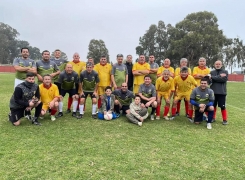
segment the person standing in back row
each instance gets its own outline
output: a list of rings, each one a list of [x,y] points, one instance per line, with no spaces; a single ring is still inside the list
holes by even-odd
[[[149,74],[152,80],[152,84],[154,85],[156,84],[157,74],[157,73],[159,66],[155,61],[155,59],[154,55],[150,55],[149,58],[150,70]]]
[[[216,115],[217,105],[221,108],[221,112],[223,120],[222,124],[225,125],[227,125],[228,124],[227,119],[227,110],[225,104],[226,104],[226,100],[227,90],[226,86],[228,79],[228,74],[227,70],[222,69],[222,62],[219,60],[217,60],[214,65],[215,68],[216,69],[211,71],[211,76],[210,78],[212,83],[210,87],[214,92],[215,99],[214,102],[214,111],[213,122],[215,121]]]
[[[127,55],[126,65],[125,63],[126,67],[127,65],[128,75],[128,83],[127,81],[128,90],[133,91],[133,88],[134,76],[132,72],[133,65],[132,60],[132,55]]]

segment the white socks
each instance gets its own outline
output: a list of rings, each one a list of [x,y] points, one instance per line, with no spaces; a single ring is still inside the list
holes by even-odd
[[[62,112],[63,110],[63,102],[59,102],[59,112]]]
[[[97,104],[92,104],[92,113],[93,115],[97,113],[96,112]]]
[[[73,105],[72,103],[73,107],[73,112],[76,112],[77,108],[78,102],[77,100],[73,100]]]
[[[83,105],[79,105],[79,108],[80,114],[84,114],[84,103]]]

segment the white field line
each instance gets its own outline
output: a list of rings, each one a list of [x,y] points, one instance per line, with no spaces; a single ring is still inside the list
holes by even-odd
[[[231,105],[226,103],[226,105],[238,110],[243,111],[244,113],[244,109]]]

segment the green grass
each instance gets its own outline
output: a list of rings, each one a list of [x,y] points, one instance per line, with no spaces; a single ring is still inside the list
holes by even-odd
[[[90,118],[91,110],[91,106],[87,102],[85,119],[79,120],[72,118],[70,114],[53,122],[47,117],[43,120],[41,120],[42,126],[34,126],[24,118],[20,127],[15,127],[10,124],[7,119],[9,100],[13,92],[14,78],[13,74],[0,74],[0,120],[0,179],[85,179],[143,179],[147,180],[156,179],[237,179],[245,179],[245,144],[244,125],[245,83],[236,83],[232,82],[228,83],[227,110],[228,108],[229,125],[225,126],[221,124],[220,111],[218,111],[218,115],[217,122],[213,123],[213,130],[207,130],[204,123],[197,125],[191,124],[183,115],[177,118],[173,121],[157,120],[153,121],[147,120],[141,128],[128,122],[124,116],[114,121],[101,121]],[[66,107],[66,103],[64,103],[64,111]]]

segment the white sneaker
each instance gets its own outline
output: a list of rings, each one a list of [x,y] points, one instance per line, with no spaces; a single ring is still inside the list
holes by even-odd
[[[138,122],[138,126],[142,127],[140,126],[142,126],[142,122]]]
[[[207,123],[207,129],[212,129],[212,127],[211,123]]]
[[[51,115],[51,121],[55,121],[56,119],[54,115]]]
[[[44,116],[39,116],[39,119],[44,119]]]
[[[155,120],[154,115],[151,115],[150,119],[153,120]]]
[[[167,116],[162,117],[166,120],[171,120],[167,117],[169,116]]]
[[[160,116],[156,116],[156,120],[160,120]]]
[[[168,119],[170,120],[174,120],[175,117],[173,116]]]

